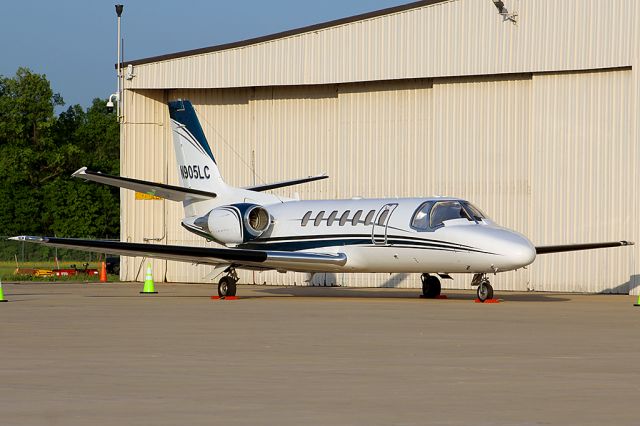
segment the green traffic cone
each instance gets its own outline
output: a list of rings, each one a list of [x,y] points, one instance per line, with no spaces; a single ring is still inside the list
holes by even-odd
[[[0,279],[0,302],[7,302],[9,301],[4,298],[4,296],[2,287],[2,283]]]
[[[640,307],[640,295],[639,293],[637,303],[633,305],[636,307]],[[1,287],[0,289],[0,298],[1,296]]]
[[[152,275],[151,264],[148,264],[147,270],[146,272],[143,290],[140,294],[157,294],[157,293],[154,288],[154,283]]]

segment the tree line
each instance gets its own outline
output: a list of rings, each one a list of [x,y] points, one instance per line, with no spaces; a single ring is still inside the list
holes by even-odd
[[[65,105],[62,96],[54,92],[45,75],[35,73],[26,68],[19,68],[13,77],[0,76],[0,235],[42,235],[64,237],[119,237],[119,189],[87,182],[69,176],[82,166],[109,174],[119,175],[119,126],[115,113],[106,111],[106,99],[94,99],[92,105],[85,110],[77,103],[57,115],[55,109]]]

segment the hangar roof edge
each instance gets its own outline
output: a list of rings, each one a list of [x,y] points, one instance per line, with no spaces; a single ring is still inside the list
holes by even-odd
[[[292,36],[320,30],[364,20],[418,8],[451,1],[452,0],[421,0],[414,2],[347,17],[284,31],[254,38],[228,43],[201,48],[183,51],[133,60],[123,62],[122,66],[133,65],[139,65],[208,53],[232,49],[275,40]]]

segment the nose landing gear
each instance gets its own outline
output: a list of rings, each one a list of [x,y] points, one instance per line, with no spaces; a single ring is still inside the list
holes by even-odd
[[[223,277],[219,280],[218,287],[218,294],[221,298],[229,296],[235,296],[236,294],[238,277],[235,268],[231,267],[227,269],[227,275]]]
[[[423,297],[425,298],[429,298],[433,299],[438,297],[441,293],[441,285],[440,281],[437,277],[426,274],[421,274]]]
[[[477,297],[479,301],[484,303],[486,300],[493,299],[494,292],[489,280],[485,274],[478,274],[480,273],[474,275],[471,285],[474,286],[478,286],[477,291]]]

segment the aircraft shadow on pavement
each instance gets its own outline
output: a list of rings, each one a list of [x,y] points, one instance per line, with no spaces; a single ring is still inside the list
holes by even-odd
[[[395,290],[391,291],[383,288],[362,290],[357,288],[337,287],[274,287],[272,288],[266,288],[254,289],[257,292],[275,296],[285,296],[317,298],[338,298],[391,299],[395,300],[410,299],[420,299],[420,289],[408,289],[404,291]],[[533,292],[529,293],[514,293],[506,292],[502,293],[498,291],[496,294],[496,298],[509,302],[566,302],[571,300],[570,298],[560,294],[538,293]],[[445,302],[448,300],[468,300],[473,301],[476,297],[475,292],[461,293],[449,293],[443,289],[443,294],[447,296],[447,300],[432,300],[434,301]],[[421,300],[430,301],[433,299],[422,299]],[[248,298],[257,298],[249,296]]]
[[[14,296],[47,296],[66,295],[70,295],[75,293],[69,292],[49,292],[27,293],[17,293],[4,291],[5,295]]]
[[[210,298],[211,295],[190,295],[167,293],[163,293],[159,292],[158,294],[153,294],[145,295],[137,293],[136,294],[116,295],[84,295],[84,297],[91,298],[146,298],[150,299],[155,298]]]

